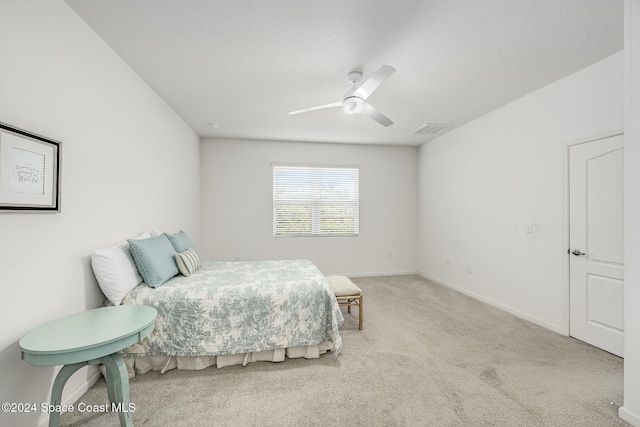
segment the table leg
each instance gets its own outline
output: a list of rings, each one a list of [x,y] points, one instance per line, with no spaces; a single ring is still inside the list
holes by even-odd
[[[104,365],[106,369],[105,377],[106,377],[108,396],[113,408],[118,407],[119,413],[120,423],[122,427],[133,427],[133,421],[131,413],[129,410],[130,397],[129,392],[129,381],[128,374],[123,358],[117,353],[115,353],[100,359],[100,363]]]
[[[62,391],[68,379],[78,370],[88,364],[88,362],[79,362],[81,363],[72,364],[63,366],[55,378],[53,385],[51,397],[51,404],[53,408],[60,407]],[[56,411],[51,411],[49,417],[49,427],[58,427],[60,420],[60,412]]]

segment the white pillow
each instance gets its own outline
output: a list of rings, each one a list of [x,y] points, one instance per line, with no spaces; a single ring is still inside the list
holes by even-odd
[[[91,257],[91,264],[98,283],[103,293],[115,306],[119,305],[128,292],[143,281],[136,267],[135,263],[131,254],[128,242],[124,241],[116,245],[107,248],[95,250]],[[132,239],[145,239],[151,237],[150,233],[146,232]]]

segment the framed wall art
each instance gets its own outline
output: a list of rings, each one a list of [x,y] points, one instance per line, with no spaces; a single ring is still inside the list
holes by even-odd
[[[60,211],[60,172],[59,168],[60,158],[60,142],[55,141],[5,124],[0,123],[0,210],[23,211]]]

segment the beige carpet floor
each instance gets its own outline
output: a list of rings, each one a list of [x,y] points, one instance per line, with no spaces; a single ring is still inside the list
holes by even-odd
[[[617,417],[617,407],[623,403],[623,364],[620,358],[571,338],[565,337],[414,275],[352,279],[364,290],[364,331],[357,329],[357,310],[345,315],[346,320],[341,330],[344,347],[338,358],[325,355],[315,360],[296,359],[278,363],[265,362],[199,371],[173,371],[140,375],[130,381],[131,400],[137,406],[133,416],[136,426],[495,426],[621,426],[628,425]],[[62,414],[62,426],[119,426],[117,413],[92,414],[75,412]],[[101,380],[78,401],[93,405],[107,404],[106,384]]]

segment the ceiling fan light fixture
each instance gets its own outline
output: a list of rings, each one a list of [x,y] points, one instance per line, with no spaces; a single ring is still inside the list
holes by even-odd
[[[320,110],[342,107],[345,114],[361,114],[374,120],[383,126],[388,127],[394,123],[378,110],[366,102],[368,98],[389,76],[395,72],[395,68],[388,65],[383,65],[375,72],[363,83],[359,84],[363,74],[359,71],[352,71],[347,76],[353,87],[344,94],[342,101],[289,112],[288,115],[295,115]]]
[[[360,98],[355,96],[351,96],[344,99],[343,104],[343,111],[348,114],[360,114],[364,111],[365,107],[365,101]]]

